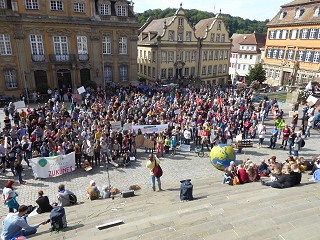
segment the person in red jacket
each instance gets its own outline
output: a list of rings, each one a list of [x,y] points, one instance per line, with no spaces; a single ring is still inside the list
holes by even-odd
[[[282,144],[280,148],[286,149],[286,148],[290,134],[291,134],[291,131],[289,127],[287,126],[289,125],[285,125],[285,126],[282,131],[283,141],[282,139]]]
[[[241,184],[247,183],[248,181],[248,175],[245,169],[244,168],[243,164],[239,164],[238,166],[237,173],[238,176]]]

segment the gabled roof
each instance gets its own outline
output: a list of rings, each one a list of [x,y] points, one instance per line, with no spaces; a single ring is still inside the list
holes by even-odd
[[[197,38],[201,38],[205,37],[206,33],[206,29],[209,28],[216,19],[217,18],[209,18],[207,19],[203,19],[198,22],[195,26],[195,34]]]
[[[173,17],[170,17],[159,19],[152,20],[146,27],[142,32],[144,33],[153,32],[157,32],[159,36],[160,35],[161,35],[163,31],[165,21],[167,26],[172,20],[175,16],[171,16]]]
[[[255,31],[253,34],[249,35],[246,39],[241,42],[240,41],[240,45],[251,45],[264,46],[266,41],[266,34],[259,33],[255,33]]]

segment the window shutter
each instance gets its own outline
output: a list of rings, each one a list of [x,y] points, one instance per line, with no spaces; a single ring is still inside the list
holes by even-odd
[[[302,38],[303,29],[300,29],[299,32],[300,32],[299,37],[301,40]]]
[[[304,51],[303,50],[302,61],[303,62],[304,62],[306,57],[306,53],[308,52]]]
[[[292,30],[290,30],[289,34],[290,40],[292,37]]]
[[[286,51],[285,59],[288,59],[288,56],[289,50]]]
[[[308,29],[307,35],[307,39],[309,39],[311,31],[311,29]]]
[[[276,59],[277,59],[279,55],[279,51],[281,50],[277,49],[276,52]]]
[[[271,31],[269,31],[268,34],[268,39],[270,39]]]
[[[316,52],[312,51],[311,53],[310,60],[311,64],[313,62],[314,54]]]
[[[280,30],[280,34],[279,39],[282,39],[282,36],[283,30]]]
[[[289,34],[287,30],[286,35],[286,39],[288,39],[288,34]]]
[[[315,35],[314,39],[317,39],[318,37],[319,29],[315,29]]]
[[[298,54],[296,54],[295,56],[295,60],[299,59],[298,58]],[[298,51],[296,52],[298,53]]]

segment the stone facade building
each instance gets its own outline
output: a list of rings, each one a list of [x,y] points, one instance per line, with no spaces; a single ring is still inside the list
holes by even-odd
[[[268,28],[268,35],[266,43],[264,62],[268,83],[275,85],[305,85],[310,81],[320,81],[320,0],[295,0],[282,6],[281,9],[273,19],[267,24]]]
[[[190,26],[185,16],[185,12],[181,5],[174,16],[161,19],[150,19],[139,29],[138,52],[138,76],[152,82],[159,80],[168,80],[174,82],[186,83],[189,79],[197,82],[198,79],[207,84],[226,84],[229,78],[228,71],[229,56],[231,44],[228,32],[225,27],[220,13],[214,18],[200,20],[195,26]]]
[[[132,2],[125,0],[58,0],[54,1],[48,0],[0,0],[0,93],[16,95],[26,88],[38,91],[45,91],[48,87],[52,89],[57,88],[66,90],[70,88],[74,91],[77,87],[88,84],[92,80],[101,86],[112,82],[122,84],[127,84],[137,78],[137,36],[138,24],[134,15]]]

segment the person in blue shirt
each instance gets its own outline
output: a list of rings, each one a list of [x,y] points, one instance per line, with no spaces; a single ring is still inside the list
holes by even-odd
[[[1,239],[4,240],[10,240],[19,236],[28,236],[36,233],[39,226],[47,224],[50,221],[46,221],[36,225],[32,226],[28,225],[27,221],[26,220],[28,208],[26,205],[21,205],[19,208],[17,213],[9,213],[5,219],[3,220],[2,227]]]
[[[172,136],[171,139],[170,143],[171,145],[172,151],[172,155],[175,155],[176,151],[177,143],[176,136]]]

